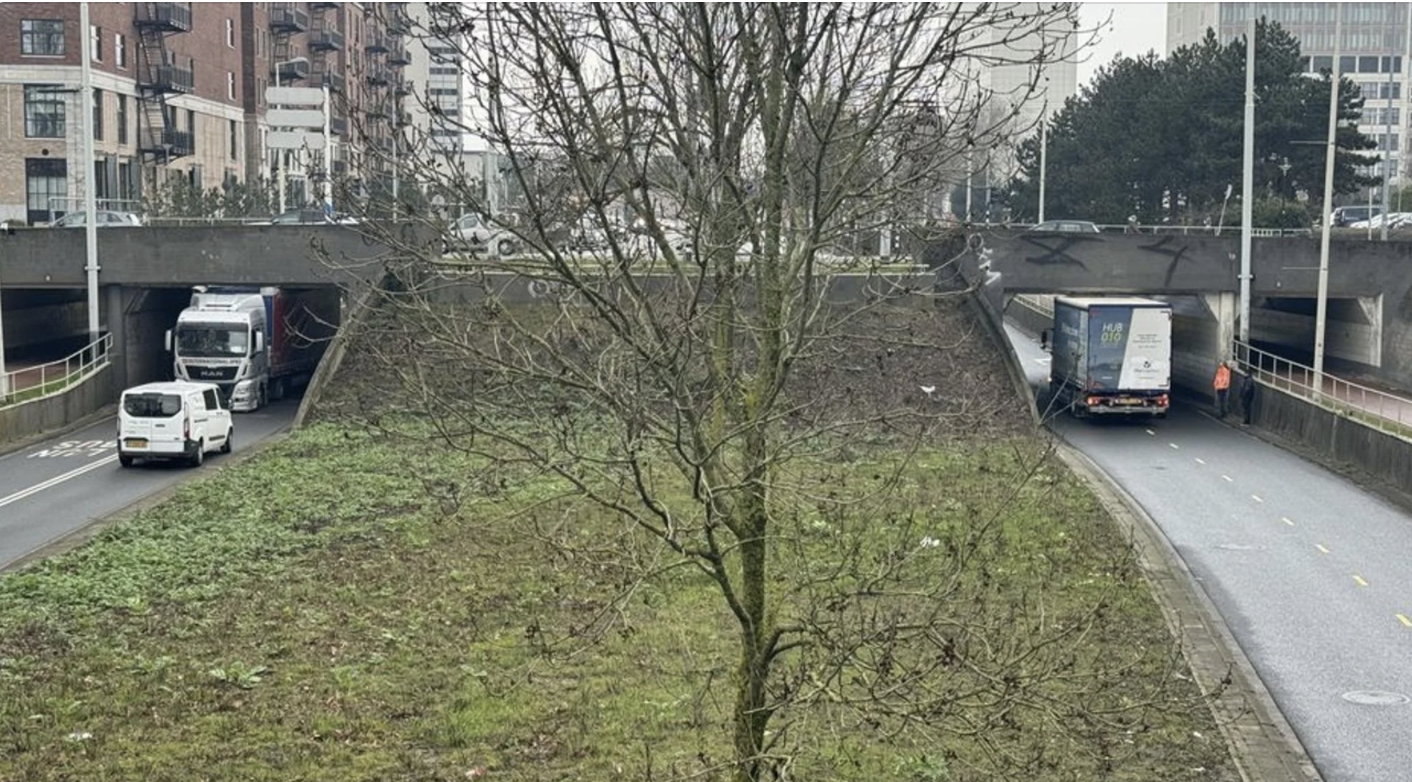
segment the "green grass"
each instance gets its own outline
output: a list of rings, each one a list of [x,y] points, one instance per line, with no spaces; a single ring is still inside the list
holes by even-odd
[[[0,580],[0,780],[452,780],[481,765],[503,780],[717,778],[728,753],[727,729],[736,649],[732,624],[711,581],[692,568],[669,568],[642,582],[627,556],[664,565],[659,549],[623,523],[524,467],[485,461],[410,440],[376,438],[329,423],[301,431],[262,455],[186,484],[171,500],[110,528],[82,547]],[[779,498],[775,568],[780,613],[785,617],[866,622],[879,605],[899,616],[937,616],[972,628],[951,634],[967,663],[933,678],[955,697],[922,725],[865,713],[850,703],[882,669],[854,667],[830,685],[835,693],[779,715],[797,751],[795,779],[980,780],[991,750],[1043,755],[1027,779],[1199,780],[1234,778],[1215,728],[1174,660],[1171,638],[1124,541],[1084,489],[1057,462],[1046,461],[1017,492],[1019,472],[1043,456],[1036,442],[938,446],[901,471],[895,497],[860,507],[826,500],[807,480],[827,472],[828,485],[867,493],[885,482],[897,458],[868,452],[853,460],[800,466],[789,478],[802,488]],[[1072,725],[1070,706],[1016,707],[976,736],[965,736],[967,720],[989,714],[964,694],[984,672],[1040,636],[1055,643],[1015,662],[1012,688],[1038,703],[1060,697],[1109,714],[1091,726]],[[828,607],[818,598],[841,586],[823,575],[844,564],[894,567],[898,594]],[[934,647],[897,644],[895,669],[918,668],[936,655]],[[783,674],[826,662],[826,648],[788,657]],[[962,568],[951,550],[959,545],[985,555]]]

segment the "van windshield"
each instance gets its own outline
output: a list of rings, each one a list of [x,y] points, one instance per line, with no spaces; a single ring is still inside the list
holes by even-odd
[[[181,412],[181,399],[179,395],[173,394],[149,393],[137,393],[124,396],[123,408],[127,414],[134,417],[171,417]]]

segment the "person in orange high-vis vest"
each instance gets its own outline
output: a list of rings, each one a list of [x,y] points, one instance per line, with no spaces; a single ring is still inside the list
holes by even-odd
[[[1227,411],[1227,402],[1231,379],[1231,371],[1226,361],[1221,361],[1216,370],[1213,382],[1213,386],[1216,394],[1218,411],[1220,417],[1224,418]]]

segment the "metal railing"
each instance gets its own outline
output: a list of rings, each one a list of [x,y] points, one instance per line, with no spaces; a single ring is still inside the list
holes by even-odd
[[[60,394],[87,379],[102,369],[108,366],[112,343],[112,334],[104,334],[96,340],[64,358],[44,364],[6,372],[0,375],[0,409]]]
[[[1013,302],[1052,319],[1054,314],[1053,303],[1053,296],[1041,296],[1022,294],[1018,294],[1014,296]]]
[[[1235,341],[1235,356],[1237,367],[1265,386],[1297,397],[1380,431],[1412,442],[1412,400],[1384,391],[1343,379],[1325,372],[1317,389],[1314,368],[1259,349],[1245,343]]]

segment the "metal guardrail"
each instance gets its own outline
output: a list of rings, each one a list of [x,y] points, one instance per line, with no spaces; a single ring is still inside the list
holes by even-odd
[[[96,340],[62,359],[36,366],[7,372],[0,376],[0,409],[6,408],[59,394],[84,381],[100,370],[108,366],[112,343],[112,334],[104,334]]]
[[[1016,294],[1013,299],[1014,302],[1029,309],[1047,317],[1052,320],[1054,313],[1052,296],[1040,296],[1024,294]]]
[[[1236,340],[1234,348],[1237,367],[1267,387],[1286,393],[1347,417],[1359,423],[1408,441],[1412,443],[1412,400],[1324,373],[1319,388],[1315,388],[1315,373],[1312,367],[1284,358]]]

